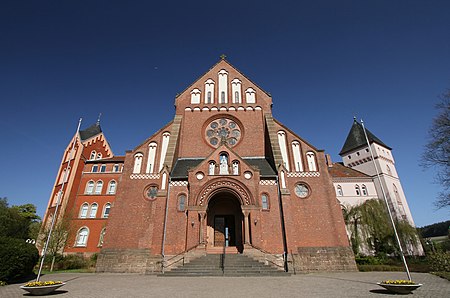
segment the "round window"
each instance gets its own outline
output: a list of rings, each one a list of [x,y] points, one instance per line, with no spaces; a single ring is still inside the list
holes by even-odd
[[[149,186],[145,191],[145,197],[150,200],[155,200],[157,196],[158,190],[159,189],[155,186]]]
[[[212,121],[206,126],[205,131],[205,137],[208,143],[212,146],[217,148],[221,143],[227,143],[231,147],[235,146],[240,140],[242,134],[241,129],[238,124],[231,119],[223,117],[223,118],[216,119]]]
[[[304,183],[300,183],[295,186],[295,192],[298,197],[302,198],[306,198],[310,193],[309,187],[305,184]]]

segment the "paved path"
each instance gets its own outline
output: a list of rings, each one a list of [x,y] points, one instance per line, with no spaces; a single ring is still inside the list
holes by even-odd
[[[388,297],[393,296],[377,285],[376,282],[385,279],[404,279],[406,274],[399,272],[360,272],[356,273],[321,273],[294,275],[286,277],[160,277],[145,275],[123,274],[64,273],[43,276],[40,280],[62,280],[68,283],[51,296],[64,298],[71,297],[124,297],[128,298],[141,297],[231,297],[307,297]],[[412,273],[412,279],[424,285],[408,297],[450,297],[450,282],[430,274],[420,273]],[[0,288],[0,297],[27,297],[26,292],[19,288],[20,284],[14,284]]]

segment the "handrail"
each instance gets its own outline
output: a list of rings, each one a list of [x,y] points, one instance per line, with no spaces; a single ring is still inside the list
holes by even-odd
[[[274,262],[270,260],[265,256],[268,255],[274,255],[256,246],[252,245],[253,248],[257,250],[258,250],[264,254],[264,258],[266,261],[271,263],[277,267],[285,269],[285,265],[284,264],[282,265],[277,264]],[[283,256],[283,262],[284,260],[284,254]]]
[[[183,260],[183,266],[184,264],[185,257],[184,256],[180,259],[175,261],[168,265],[165,265],[169,262],[175,258],[179,257],[181,255],[185,254],[198,247],[198,245],[196,245],[185,251],[173,256],[170,258],[166,260],[164,260],[162,264],[163,268],[167,268],[180,261],[181,260]]]
[[[170,264],[164,264],[163,265],[164,268],[167,268],[181,261],[183,261],[183,265],[184,267],[184,263],[185,257],[182,257],[182,258],[175,261]],[[167,261],[165,262],[167,263]]]
[[[222,271],[222,275],[224,275],[225,265],[225,261],[226,247],[226,243],[228,235],[223,235],[225,236],[224,239],[223,250],[223,254],[221,256],[221,261],[220,259],[221,264],[220,264]]]

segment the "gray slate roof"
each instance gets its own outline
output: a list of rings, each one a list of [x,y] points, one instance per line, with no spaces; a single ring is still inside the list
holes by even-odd
[[[196,167],[205,159],[178,159],[175,164],[171,174],[171,179],[188,179],[188,170]],[[263,158],[244,158],[243,160],[253,167],[259,169],[261,177],[273,177],[277,175],[275,171],[267,160]]]
[[[361,124],[355,119],[343,147],[338,155],[343,155],[349,152],[359,148],[367,146],[367,144],[364,133],[364,130]],[[370,143],[374,142],[385,147],[390,150],[392,149],[384,143],[367,129],[366,128],[367,135]]]
[[[102,131],[100,126],[99,123],[97,123],[93,125],[84,130],[80,130],[79,132],[81,140],[83,141],[92,137],[96,135],[101,133]]]

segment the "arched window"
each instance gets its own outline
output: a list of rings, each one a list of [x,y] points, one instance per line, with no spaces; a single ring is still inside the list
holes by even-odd
[[[102,217],[104,218],[108,218],[110,211],[111,205],[110,203],[106,203],[104,207],[103,213]]]
[[[261,198],[262,202],[262,209],[264,210],[268,210],[269,208],[269,204],[268,195],[266,194],[262,194]]]
[[[210,161],[209,164],[209,170],[208,174],[210,175],[214,175],[215,173],[215,163],[214,161]]]
[[[357,196],[360,196],[361,195],[360,188],[358,185],[355,185],[355,192]]]
[[[64,177],[63,175],[64,182],[67,182],[68,180],[68,178],[70,174],[71,167],[70,166],[65,169]]]
[[[315,154],[312,152],[308,152],[306,153],[308,166],[309,171],[317,171],[317,168],[315,158]]]
[[[86,188],[85,193],[88,194],[92,194],[94,189],[94,183],[93,181],[89,181],[86,186]]]
[[[164,132],[162,135],[162,142],[160,154],[161,154],[159,163],[159,167],[158,172],[161,171],[164,165],[164,163],[166,155],[169,142],[170,138],[170,133],[168,132]]]
[[[178,201],[178,210],[181,211],[185,211],[186,201],[186,195],[182,194],[180,196],[179,194]]]
[[[81,207],[80,209],[80,213],[79,217],[82,218],[86,218],[88,213],[89,205],[88,203],[84,203]]]
[[[93,160],[96,158],[96,151],[92,150],[94,151],[91,151],[90,158],[88,159]]]
[[[209,79],[205,81],[205,103],[214,103],[214,94],[215,82],[211,79]]]
[[[256,91],[255,90],[251,88],[247,88],[245,92],[246,100],[247,103],[256,103],[256,99],[255,95]]]
[[[363,184],[361,188],[362,192],[363,197],[364,196],[367,196],[368,194],[366,186]]]
[[[102,154],[100,153],[97,154],[97,159],[101,159],[102,158]]]
[[[89,216],[89,218],[95,218],[96,216],[97,211],[98,207],[98,204],[97,203],[93,203],[91,206]]]
[[[241,95],[242,91],[241,90],[241,81],[238,79],[236,78],[231,81],[232,93],[233,95],[234,93],[234,97],[232,101],[234,103],[240,103],[242,102]]]
[[[151,142],[149,145],[149,152],[147,164],[146,173],[153,173],[155,170],[155,159],[156,155],[157,143],[155,142]]]
[[[191,104],[198,104],[200,103],[201,91],[197,88],[196,88],[191,91]]]
[[[228,93],[228,72],[224,69],[223,69],[218,72],[218,94],[220,94],[220,103],[227,103]]]
[[[234,101],[235,103],[239,103],[240,102],[239,93],[238,91],[235,91],[234,96],[235,96]]]
[[[392,175],[392,172],[389,166],[390,165],[386,165],[386,169],[388,174],[391,175]]]
[[[282,157],[283,163],[287,170],[290,171],[288,156],[286,142],[286,133],[283,131],[278,131],[277,136],[278,134],[278,140]]]
[[[102,229],[100,233],[98,245],[98,247],[102,247],[104,241],[104,237],[106,233],[106,227]]]
[[[138,153],[134,155],[134,162],[133,173],[138,174],[141,172],[141,167],[143,155],[144,154]]]
[[[239,175],[239,162],[237,161],[233,161],[232,165],[233,175]]]
[[[97,181],[95,189],[95,194],[101,194],[103,185],[103,183],[100,179],[99,181]]]
[[[80,229],[77,234],[76,245],[77,246],[86,246],[87,244],[87,243],[89,232],[88,228],[84,227]]]
[[[338,185],[337,188],[337,195],[339,196],[343,196],[343,191],[341,185]]]
[[[298,172],[302,172],[303,170],[302,162],[301,158],[300,147],[300,143],[297,141],[293,141],[292,144],[292,149],[294,157],[294,161],[295,171]]]
[[[207,101],[208,105],[210,103],[212,103],[212,95],[211,91],[208,91],[207,96]]]
[[[116,192],[116,181],[113,180],[109,182],[107,193],[110,194],[115,194]]]

